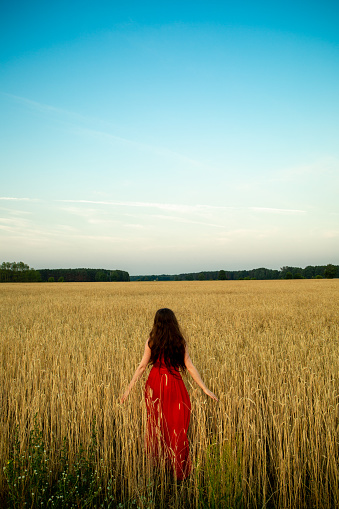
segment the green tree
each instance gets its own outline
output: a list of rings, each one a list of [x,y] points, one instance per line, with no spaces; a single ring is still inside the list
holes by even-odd
[[[101,270],[100,270],[96,272],[95,276],[95,280],[98,281],[107,281],[108,277],[105,271]],[[114,280],[113,278],[112,280]]]
[[[291,272],[287,272],[284,277],[284,279],[293,279],[293,274]]]
[[[0,282],[32,282],[41,280],[40,274],[32,268],[31,269],[28,265],[21,261],[22,262],[3,262],[0,267]]]
[[[218,274],[218,280],[226,280],[227,278],[225,270],[220,270]]]
[[[337,275],[337,267],[332,264],[328,264],[325,268],[324,272],[324,276],[327,278],[331,279],[336,277]]]
[[[48,282],[53,283],[51,282],[55,282],[55,281],[54,277],[49,277],[48,280]]]
[[[34,282],[41,282],[42,280],[40,272],[36,270],[32,269],[29,272],[28,270],[29,277],[29,281]]]
[[[11,263],[9,262],[4,262],[1,264],[0,271],[0,280],[4,282],[6,282],[10,281],[11,277]]]
[[[108,276],[110,281],[115,282],[126,282],[130,281],[130,277],[128,272],[116,269],[111,271],[110,272]],[[152,276],[152,279],[155,279],[156,277],[157,276]]]
[[[58,282],[64,282],[64,277],[60,276],[62,277],[59,277]]]
[[[304,270],[303,269],[303,274],[305,278],[310,279],[315,276],[315,268],[312,266],[306,266]]]
[[[205,279],[205,274],[202,272],[201,272],[197,275],[197,279],[201,281],[205,280],[206,278]]]

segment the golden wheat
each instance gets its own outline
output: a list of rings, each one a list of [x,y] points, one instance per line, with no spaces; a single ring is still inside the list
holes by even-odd
[[[278,507],[324,507],[339,506],[338,438],[339,372],[339,280],[300,280],[295,281],[251,281],[25,284],[1,285],[0,380],[1,413],[0,418],[0,489],[4,491],[3,467],[8,459],[10,439],[16,424],[24,453],[35,413],[43,432],[44,440],[56,468],[63,437],[67,437],[71,456],[75,454],[81,443],[88,447],[94,416],[99,430],[99,457],[104,461],[98,466],[108,477],[112,471],[122,497],[135,498],[142,508],[151,472],[144,450],[145,408],[143,394],[145,378],[139,382],[123,407],[118,400],[141,358],[155,312],[160,306],[174,309],[187,338],[192,359],[207,386],[221,398],[218,404],[208,399],[191,379],[184,377],[193,403],[189,438],[195,471],[185,486],[185,495],[191,506],[197,505],[200,477],[214,476],[221,492],[228,489],[227,483],[239,483],[245,507],[258,507],[269,502]],[[229,480],[231,469],[241,469]],[[213,454],[220,459],[213,464]]]

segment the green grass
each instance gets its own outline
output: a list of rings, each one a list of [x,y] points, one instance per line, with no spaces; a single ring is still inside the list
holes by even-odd
[[[103,470],[98,472],[98,448],[96,422],[92,422],[92,430],[90,446],[86,451],[81,444],[74,460],[70,462],[68,445],[65,437],[57,461],[58,468],[51,464],[50,456],[45,447],[42,430],[40,429],[35,416],[33,429],[29,433],[27,450],[23,452],[16,428],[12,441],[9,459],[4,469],[7,486],[3,502],[5,507],[16,509],[41,507],[58,509],[85,508],[153,509],[163,505],[165,497],[169,507],[197,507],[203,509],[231,508],[235,509],[243,507],[241,484],[241,450],[227,442],[221,445],[216,443],[210,446],[206,453],[204,464],[197,468],[194,475],[198,477],[198,496],[196,500],[186,500],[188,480],[181,483],[155,472],[144,490],[132,499],[124,499],[120,488],[123,481],[116,473],[107,478],[103,462],[99,460]]]

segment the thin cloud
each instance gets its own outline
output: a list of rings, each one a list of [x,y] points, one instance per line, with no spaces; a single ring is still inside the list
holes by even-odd
[[[42,201],[39,199],[25,198],[11,197],[0,197],[0,200],[9,201],[29,201],[33,202]]]
[[[186,214],[200,214],[208,212],[246,211],[273,214],[302,215],[307,213],[307,210],[257,206],[247,207],[238,207],[217,205],[201,204],[190,205],[184,204],[165,203],[153,202],[126,201],[93,200],[77,199],[59,199],[53,201],[56,203],[80,204],[95,205],[101,205],[114,207],[131,208],[155,209],[163,211]],[[66,211],[76,214],[90,217],[97,209],[89,209],[85,210],[74,207],[63,208]],[[44,202],[41,199],[25,197],[24,198],[12,197],[0,197],[0,200],[7,201],[40,202]]]
[[[219,236],[216,240],[217,243],[222,245],[226,243],[243,240],[244,239],[248,240],[249,239],[263,240],[264,239],[270,238],[276,234],[277,229],[258,229],[242,228],[237,229],[229,230]]]
[[[135,223],[127,223],[125,224],[124,225],[124,229],[125,227],[138,230],[149,230],[149,226]]]
[[[269,180],[273,182],[293,182],[301,180],[310,179],[315,179],[316,181],[324,179],[328,174],[335,178],[338,174],[339,164],[339,160],[334,157],[323,157],[323,158],[308,164],[302,164],[279,170]]]
[[[0,217],[0,222],[1,226],[4,226],[9,225],[13,230],[17,231],[21,229],[24,231],[32,224],[32,220],[28,219],[18,216],[15,217],[8,218],[4,217]]]
[[[98,211],[98,210],[93,208],[89,208],[69,207],[61,207],[61,210],[69,214],[72,214],[86,219],[90,219],[99,212]]]
[[[331,239],[338,238],[339,236],[339,230],[327,230],[321,233],[324,238]]]
[[[306,212],[305,210],[295,209],[286,209],[278,208],[258,207],[250,207],[249,209],[256,212],[260,212],[278,214],[305,214]]]
[[[56,107],[43,103],[31,100],[27,98],[8,93],[1,92],[1,94],[14,100],[28,107],[36,110],[42,113],[49,114],[54,114],[66,116],[71,118],[75,120],[79,120],[84,121],[88,120],[87,118],[74,112],[64,109]]]
[[[70,203],[79,203],[90,204],[105,205],[121,207],[152,208],[171,212],[192,213],[196,213],[210,211],[231,211],[248,210],[257,212],[261,212],[279,214],[305,214],[306,210],[296,209],[273,208],[267,207],[241,207],[209,205],[196,204],[196,205],[175,204],[152,202],[136,202],[114,201],[76,200],[55,200],[59,202]]]
[[[164,147],[160,147],[140,142],[95,129],[81,127],[77,127],[75,133],[83,135],[88,135],[108,141],[113,141],[128,145],[143,151],[147,151],[158,155],[177,159],[195,166],[204,167],[203,163],[187,156]],[[94,122],[103,124],[108,127],[107,122],[102,122],[101,120],[83,116],[74,112],[35,101],[31,100],[27,98],[3,92],[1,94],[22,104],[29,108],[31,108],[45,114],[50,114],[67,117],[70,120],[89,124]],[[113,127],[118,130],[118,125]]]
[[[148,202],[136,202],[114,201],[105,201],[83,200],[56,200],[57,202],[70,203],[77,203],[90,204],[105,205],[122,207],[143,208],[152,208],[174,212],[191,213],[210,210],[236,210],[235,207],[220,206],[204,205],[196,204],[198,205],[172,204],[168,203]]]
[[[18,220],[13,218],[4,218],[0,217],[0,222],[7,223],[16,224]],[[21,220],[20,222],[22,222]]]
[[[93,136],[100,138],[107,141],[112,141],[117,142],[131,146],[140,150],[149,152],[153,153],[157,155],[169,157],[177,159],[200,167],[205,166],[201,162],[193,159],[185,155],[171,150],[164,147],[160,147],[144,143],[114,135],[106,132],[92,129],[80,128],[76,131],[80,134],[85,134]]]
[[[64,243],[71,241],[73,242],[75,239],[117,242],[134,242],[133,238],[129,239],[123,236],[119,236],[84,234],[80,231],[75,229],[65,229],[64,225],[59,225],[53,228],[42,228],[26,222],[20,222],[12,220],[5,220],[0,217],[0,229],[11,235],[11,238],[25,239],[26,241],[42,243],[46,241],[46,240]]]
[[[68,233],[72,234],[77,231],[73,226],[62,224],[58,224],[60,225],[56,225],[56,229],[57,229],[64,233]]]
[[[16,231],[16,229],[14,227],[10,226],[8,226],[0,224],[0,230],[2,230],[15,233]]]
[[[83,234],[75,234],[77,235],[72,235],[72,240],[74,239],[87,240],[102,241],[106,241],[114,243],[134,243],[135,239],[122,236],[99,235]]]
[[[31,211],[23,210],[19,210],[13,209],[6,207],[0,207],[0,211],[2,211],[6,213],[8,213],[12,216],[31,216],[32,214],[32,212]]]
[[[151,217],[163,219],[187,224],[195,224],[220,228],[224,228],[224,226],[218,224],[199,221],[190,220],[188,219],[176,216],[156,215],[151,215]]]

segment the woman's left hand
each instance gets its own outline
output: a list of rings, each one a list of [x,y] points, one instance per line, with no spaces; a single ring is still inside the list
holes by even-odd
[[[124,402],[127,398],[129,394],[129,391],[128,390],[121,396],[120,401],[123,405]]]

